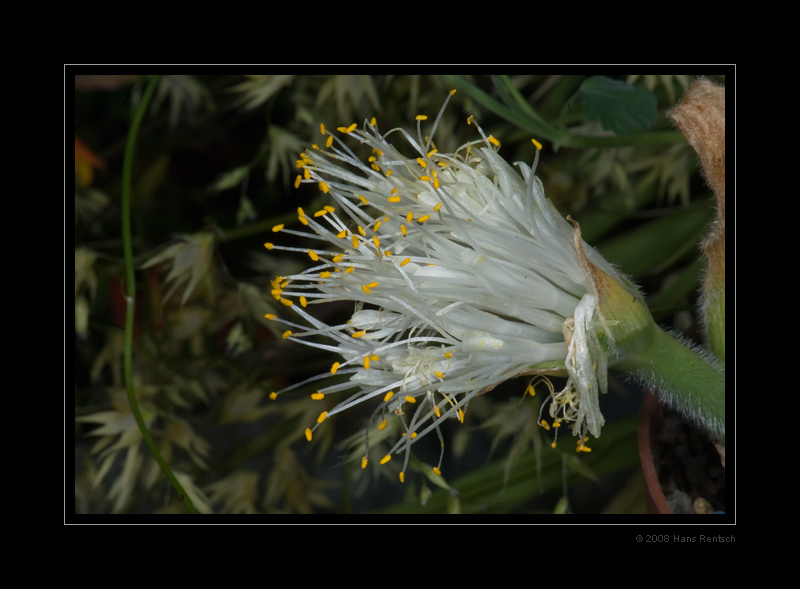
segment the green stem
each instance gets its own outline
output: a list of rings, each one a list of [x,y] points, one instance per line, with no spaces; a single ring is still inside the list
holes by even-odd
[[[702,427],[718,441],[725,442],[725,381],[724,368],[708,353],[686,342],[682,342],[669,335],[660,328],[656,328],[652,345],[646,350],[617,364],[615,368],[628,372],[657,393],[662,401],[678,410]]]
[[[134,391],[132,369],[132,358],[135,305],[135,283],[131,227],[131,183],[134,149],[140,125],[160,77],[156,75],[151,77],[144,94],[134,114],[129,131],[123,163],[122,178],[122,202],[121,206],[122,220],[122,232],[126,279],[126,317],[124,347],[124,375],[128,399],[132,413],[141,432],[143,439],[161,468],[180,496],[189,513],[197,513],[188,495],[160,453],[152,437],[142,416]]]

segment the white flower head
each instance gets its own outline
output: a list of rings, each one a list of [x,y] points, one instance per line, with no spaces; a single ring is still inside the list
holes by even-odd
[[[560,369],[569,375],[567,388],[552,396],[551,416],[573,423],[574,433],[599,435],[603,419],[598,407],[598,391],[605,392],[606,354],[597,338],[596,325],[602,325],[592,280],[586,269],[587,260],[615,278],[618,274],[586,244],[578,254],[574,230],[545,197],[541,182],[534,176],[540,144],[532,168],[518,161],[513,168],[497,152],[499,142],[476,126],[481,139],[465,144],[454,153],[439,153],[431,140],[447,101],[426,138],[420,132],[425,117],[417,117],[417,138],[401,128],[379,134],[374,119],[359,130],[355,124],[337,129],[349,137],[343,140],[322,128],[326,149],[315,146],[300,157],[297,183],[316,183],[333,201],[312,215],[298,209],[301,232],[277,226],[272,230],[318,240],[319,246],[309,250],[266,243],[266,248],[306,252],[315,265],[299,274],[274,279],[272,295],[302,318],[302,324],[267,315],[287,325],[284,338],[339,354],[330,373],[351,375],[348,382],[320,388],[312,397],[316,399],[349,391],[349,395],[306,431],[306,438],[329,417],[364,402],[374,406],[373,421],[394,413],[402,418],[405,433],[380,463],[403,451],[405,472],[411,445],[435,429],[448,417],[463,421],[470,399],[510,377]],[[306,310],[310,304],[352,300],[356,306],[348,323],[328,326]],[[351,137],[373,148],[367,163],[360,160],[345,142]],[[416,155],[404,156],[387,139],[394,134],[403,138]],[[279,394],[328,375],[321,375],[271,395],[273,399]],[[565,338],[565,322],[575,330]]]

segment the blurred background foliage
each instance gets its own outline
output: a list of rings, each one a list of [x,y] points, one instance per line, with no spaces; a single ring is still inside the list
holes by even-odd
[[[135,394],[160,451],[201,513],[642,513],[644,504],[636,441],[637,414],[642,393],[611,377],[610,392],[600,403],[608,423],[588,454],[576,452],[568,435],[552,450],[552,434],[536,426],[540,396],[524,396],[527,380],[509,381],[471,403],[465,424],[450,427],[442,478],[429,474],[438,456],[438,439],[423,440],[401,485],[393,465],[359,467],[367,414],[354,408],[328,421],[308,444],[302,433],[320,412],[305,387],[271,402],[268,393],[328,369],[333,359],[314,349],[285,341],[265,313],[282,314],[271,294],[270,279],[303,270],[304,257],[266,251],[262,246],[276,223],[296,223],[296,208],[321,209],[323,194],[304,185],[293,189],[298,154],[319,138],[320,122],[331,128],[376,117],[382,129],[415,127],[415,114],[436,115],[448,91],[457,88],[434,138],[439,151],[453,151],[477,135],[465,122],[470,114],[502,144],[500,152],[508,161],[533,161],[532,136],[544,144],[537,174],[558,210],[579,220],[584,238],[642,286],[657,322],[696,336],[696,296],[701,268],[698,243],[713,217],[712,196],[700,176],[695,154],[664,117],[694,77],[686,75],[608,76],[552,75],[483,76],[295,75],[206,76],[162,76],[138,137],[132,189],[137,308],[133,356]],[[75,75],[75,513],[182,513],[185,508],[144,446],[127,401],[121,368],[124,321],[124,274],[120,225],[121,163],[132,112],[141,97],[148,77]],[[322,317],[347,316],[347,306],[332,304],[314,310]],[[376,452],[393,435],[389,429],[369,435]]]

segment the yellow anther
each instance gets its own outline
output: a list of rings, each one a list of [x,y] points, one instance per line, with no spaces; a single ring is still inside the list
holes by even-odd
[[[457,90],[455,89],[451,90],[449,93],[452,97],[456,92]]]
[[[444,378],[444,374],[442,372],[438,371],[434,371],[434,373],[438,378],[442,379]]]
[[[323,135],[325,135],[325,127],[324,123],[320,123],[320,133]]]
[[[272,231],[277,233],[277,232],[281,231],[284,227],[284,224],[278,224],[272,227]]]
[[[302,179],[301,175],[298,174],[295,180],[294,185],[295,188],[299,188],[299,187],[301,183]]]
[[[319,188],[322,192],[327,194],[329,191],[329,187],[326,182],[322,181],[319,184]]]
[[[433,410],[437,418],[440,417],[441,417],[441,413],[439,407],[435,405],[434,404]]]
[[[399,474],[399,479],[401,483],[404,483],[404,472],[401,471]]]
[[[365,229],[361,226],[358,226],[357,228],[359,233],[362,237],[366,237],[366,233]]]
[[[375,288],[378,286],[378,282],[373,281],[373,282],[368,283],[368,285],[367,286],[371,288]]]
[[[423,159],[420,157],[418,157],[416,161],[417,161],[419,165],[423,168],[426,168],[427,166],[427,162]]]
[[[440,185],[439,181],[440,180],[436,177],[435,176],[433,182],[434,188],[438,189]]]
[[[275,400],[276,400],[278,396],[276,392],[272,392],[269,394],[269,398],[274,401]]]
[[[366,370],[369,370],[370,366],[370,358],[367,356],[366,355],[363,359],[363,365]]]
[[[411,222],[413,218],[413,214],[412,212],[408,212],[406,216],[406,218],[407,222]]]
[[[288,339],[292,334],[291,330],[285,330],[287,331],[283,332],[282,337],[284,339]]]
[[[557,420],[555,420],[552,425],[553,428],[557,428],[561,426],[561,422]]]
[[[274,320],[278,317],[276,315],[267,313],[269,314],[265,314],[264,317],[269,320]]]
[[[441,201],[434,206],[434,211],[438,211],[442,208],[443,204]]]
[[[471,115],[467,118],[467,124],[470,125],[474,119],[474,117],[475,116]]]
[[[321,412],[317,419],[317,423],[319,423],[321,424],[325,419],[327,415],[327,411],[322,411],[324,412]]]
[[[274,244],[270,242],[266,242],[265,244],[264,242],[264,247],[269,250],[272,250],[274,246]]]
[[[339,128],[338,130],[348,134],[355,130],[357,126],[357,123],[354,123],[349,126],[345,128]]]
[[[430,215],[427,214],[420,217],[419,217],[417,221],[420,223],[424,223],[426,221],[430,219]]]
[[[330,148],[333,142],[334,138],[331,134],[326,140],[326,148]]]
[[[405,236],[407,236],[407,229],[405,225],[401,225],[400,229],[402,234]]]
[[[345,256],[344,254],[338,254],[332,258],[332,261],[335,263],[341,263],[343,260]]]
[[[420,177],[420,180],[427,182],[431,181],[431,177],[427,175],[424,175]]]
[[[383,221],[377,221],[374,226],[372,230],[377,231],[380,227],[382,225]]]
[[[530,383],[526,389],[526,393],[533,397],[534,395],[535,397],[535,389]]]
[[[312,431],[310,428],[306,428],[305,432],[305,436],[308,441],[310,442],[312,439]]]
[[[329,213],[328,212],[328,211],[324,209],[318,211],[316,211],[313,216],[316,218],[317,217],[323,216]]]
[[[305,216],[301,216],[297,218],[302,224],[307,226],[309,222]]]
[[[323,400],[325,395],[319,391],[316,392],[311,394],[311,398],[314,400]]]
[[[288,299],[281,298],[279,299],[282,304],[288,307],[292,306],[294,302]]]
[[[423,121],[427,120],[428,117],[425,115],[416,115],[415,120],[419,121]]]
[[[317,253],[310,249],[309,248],[308,253],[309,257],[314,261],[318,261],[319,259],[319,257]]]
[[[352,245],[354,248],[358,248],[359,242],[359,241],[356,235],[353,235],[352,238]]]
[[[353,333],[350,335],[354,338],[359,338],[366,334],[366,330],[362,330]]]
[[[370,121],[370,125],[374,127],[376,124],[376,118],[374,117],[372,117]]]
[[[331,274],[331,272],[329,271],[323,271],[319,273],[319,277],[325,279],[330,278]]]
[[[337,371],[340,365],[340,363],[338,362],[334,362],[331,368],[331,374],[336,374]]]
[[[416,398],[415,398],[411,396],[405,396],[405,401],[409,403],[416,403]]]
[[[394,391],[388,391],[384,397],[384,402],[388,402],[392,397],[394,393],[392,392]]]
[[[409,437],[411,438],[409,439],[412,439],[416,437],[418,435],[417,432],[412,432]]]
[[[371,292],[371,288],[367,285],[362,285],[362,291],[366,294],[370,294]]]
[[[341,239],[346,238],[348,233],[347,230],[343,230],[337,234],[337,238]]]
[[[359,195],[358,197],[360,200],[364,205],[368,205],[369,204],[367,200],[363,195]]]
[[[449,359],[453,357],[453,355],[451,352],[447,351],[445,351],[444,354],[445,358],[447,358]]]
[[[391,203],[397,203],[401,201],[402,200],[401,197],[397,196],[392,196],[387,198],[387,201]]]
[[[362,457],[361,465],[362,469],[365,469],[368,463],[368,460],[366,456]]]
[[[535,139],[531,139],[532,142],[537,149],[540,150],[542,149],[542,144]]]
[[[545,429],[549,431],[550,430],[550,426],[546,420],[542,419],[540,423]]]
[[[460,423],[464,424],[464,414],[462,410],[460,409],[459,408],[458,413]]]
[[[387,177],[391,176],[392,172],[392,170],[390,169],[386,171],[386,175]]]
[[[384,419],[379,425],[378,427],[379,431],[383,430],[387,425],[388,424],[387,420]]]
[[[373,163],[372,162],[371,167],[376,171],[380,171],[380,167],[377,164]]]
[[[374,354],[372,354],[371,353],[370,358],[373,361],[377,361],[380,359],[378,355]]]
[[[349,266],[351,267],[346,268],[345,273],[349,274],[352,273],[355,269],[355,267],[353,266]]]
[[[411,262],[411,259],[409,258],[405,258],[400,264],[400,266],[404,266]]]
[[[556,441],[553,441],[551,445],[551,446],[554,450],[556,447]]]
[[[387,257],[391,257],[392,254],[391,251],[387,250],[384,250],[384,255]]]
[[[391,456],[387,454],[387,455],[382,458],[380,462],[382,465],[388,462],[391,458]]]
[[[305,170],[304,168],[303,176],[305,180],[310,180],[311,178],[311,176],[310,171],[306,168]]]
[[[380,246],[380,241],[378,237],[377,236],[373,236],[373,242],[376,248],[379,248]]]
[[[437,467],[433,467],[433,472],[437,475],[441,475],[441,472],[439,468]]]
[[[497,146],[501,145],[500,144],[500,142],[495,138],[491,135],[488,137],[488,141],[494,145]]]
[[[330,213],[334,213],[336,208],[330,205],[325,205],[323,208]]]
[[[433,149],[427,153],[427,157],[429,157],[429,158],[435,154],[436,154],[438,150],[437,149]]]

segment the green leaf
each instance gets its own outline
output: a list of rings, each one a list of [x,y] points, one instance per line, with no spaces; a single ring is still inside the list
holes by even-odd
[[[578,98],[584,107],[586,119],[591,121],[596,120],[600,121],[604,129],[620,134],[648,130],[657,118],[657,105],[656,98],[650,90],[643,86],[632,86],[623,82],[603,76],[594,76],[585,80],[581,85],[578,92]]]

